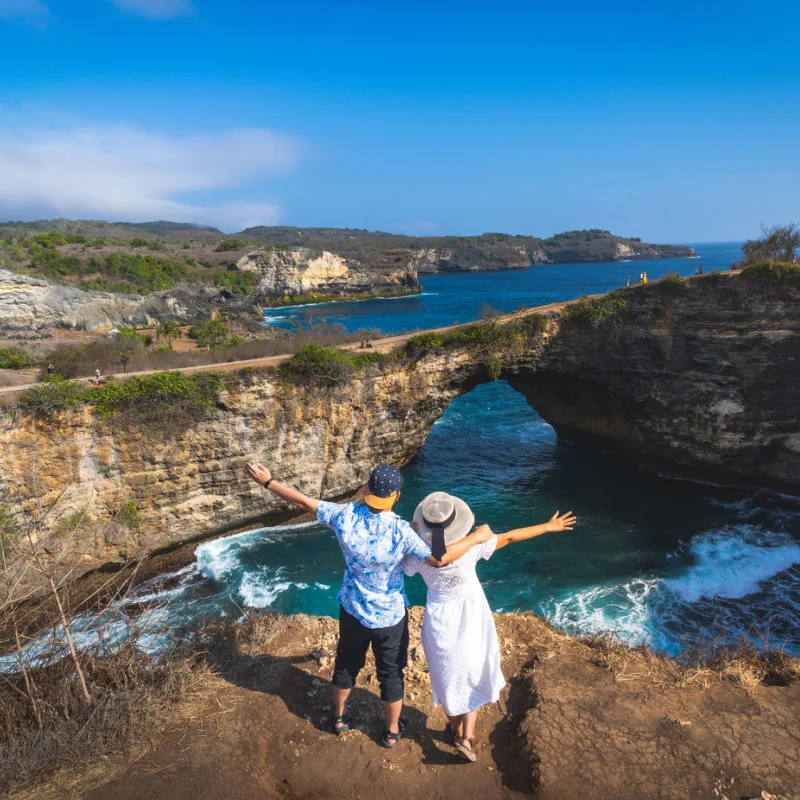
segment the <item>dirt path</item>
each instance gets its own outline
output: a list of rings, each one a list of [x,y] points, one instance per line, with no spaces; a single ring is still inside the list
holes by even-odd
[[[245,368],[260,368],[277,366],[292,356],[289,353],[274,356],[177,368],[169,370],[189,374],[206,371],[223,372],[230,372]],[[394,350],[415,336],[430,333],[443,333],[475,324],[472,322],[415,331],[410,333],[373,340],[371,350],[384,353]],[[534,314],[558,310],[577,301],[574,300],[530,308],[499,317],[498,323],[502,324]],[[38,381],[0,388],[0,399],[13,400],[26,391],[42,384]],[[164,370],[146,370],[115,375],[120,378],[149,375]],[[340,344],[341,349],[359,350],[359,343]],[[88,382],[93,375],[75,379],[80,382]]]

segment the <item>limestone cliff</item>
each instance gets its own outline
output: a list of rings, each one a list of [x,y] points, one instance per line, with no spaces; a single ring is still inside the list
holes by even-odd
[[[419,292],[421,288],[417,279],[417,271],[413,263],[392,263],[388,259],[367,269],[359,261],[345,258],[327,251],[316,252],[306,248],[293,248],[284,250],[252,251],[241,258],[236,265],[238,270],[255,273],[258,279],[253,295],[258,302],[268,302],[272,299],[289,298],[312,294],[334,297],[339,296],[405,294]]]
[[[215,289],[197,286],[181,286],[168,292],[154,293],[146,296],[82,290],[71,286],[59,285],[46,280],[0,269],[0,331],[6,334],[13,332],[34,332],[56,328],[91,331],[107,331],[119,325],[140,326],[152,326],[163,320],[189,322],[209,316],[212,309],[226,302],[225,294]]]
[[[192,425],[169,431],[99,420],[87,406],[44,425],[11,408],[0,415],[0,496],[20,522],[38,507],[54,507],[54,514],[88,513],[92,521],[78,530],[81,557],[78,572],[106,563],[139,556],[229,527],[252,523],[287,507],[247,479],[242,465],[253,457],[271,465],[280,478],[315,496],[334,498],[358,489],[377,462],[404,464],[421,448],[432,426],[455,397],[490,377],[489,360],[563,436],[587,435],[645,463],[700,477],[800,490],[800,286],[772,285],[741,276],[713,275],[689,281],[621,290],[620,316],[597,326],[550,311],[546,325],[532,326],[513,348],[437,347],[415,361],[400,359],[366,367],[342,387],[309,389],[284,384],[268,372],[243,375],[226,383],[217,405]],[[131,502],[141,520],[113,521],[114,515]]]

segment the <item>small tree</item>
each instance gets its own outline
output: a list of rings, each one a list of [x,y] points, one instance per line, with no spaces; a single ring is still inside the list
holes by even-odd
[[[162,337],[166,339],[168,345],[171,347],[173,338],[181,338],[181,329],[177,322],[173,321],[163,321],[156,328],[156,336],[160,338]]]
[[[796,252],[800,247],[800,225],[792,223],[785,226],[776,226],[764,232],[760,238],[753,240],[748,240],[742,247],[743,257],[741,265],[745,266],[765,261],[780,262],[792,262],[796,256]]]

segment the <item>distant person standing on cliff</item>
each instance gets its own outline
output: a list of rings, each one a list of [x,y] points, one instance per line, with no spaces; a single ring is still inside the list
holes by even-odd
[[[626,275],[625,284],[626,287],[630,287],[631,283],[631,280],[630,275]]]
[[[254,480],[297,507],[316,514],[318,521],[334,529],[345,560],[344,580],[337,597],[340,604],[339,621],[339,638],[332,682],[334,695],[334,732],[338,735],[351,728],[351,710],[347,700],[365,661],[367,650],[372,646],[386,717],[386,729],[381,743],[388,748],[396,747],[406,729],[407,719],[402,714],[404,690],[404,670],[407,662],[408,632],[407,598],[404,591],[403,562],[409,555],[432,567],[444,566],[468,552],[472,547],[488,540],[492,535],[487,526],[482,526],[448,550],[443,558],[434,558],[428,545],[419,537],[411,526],[390,509],[400,497],[401,475],[395,467],[382,465],[375,468],[370,477],[364,502],[333,503],[311,498],[276,481],[269,470],[260,463],[248,463],[247,470]]]

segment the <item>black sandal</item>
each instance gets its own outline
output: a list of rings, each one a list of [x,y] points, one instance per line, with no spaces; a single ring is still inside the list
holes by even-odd
[[[408,724],[408,718],[404,715],[400,715],[398,722],[398,732],[394,732],[386,731],[381,742],[383,746],[389,749],[396,747],[406,731]]]
[[[347,731],[350,730],[351,716],[351,708],[348,703],[345,707],[344,713],[340,716],[335,717],[334,722],[334,733],[338,736]]]

